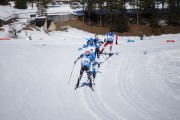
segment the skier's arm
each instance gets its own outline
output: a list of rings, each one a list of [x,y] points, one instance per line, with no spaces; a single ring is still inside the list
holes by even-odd
[[[74,62],[75,65],[77,61],[82,58],[82,53]]]
[[[94,55],[91,55],[91,57],[90,61],[92,61],[92,65],[94,65],[95,58]]]
[[[99,49],[101,47],[98,45],[94,46]]]

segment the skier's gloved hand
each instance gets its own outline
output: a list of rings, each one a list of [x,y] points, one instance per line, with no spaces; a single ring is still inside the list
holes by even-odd
[[[87,46],[87,44],[85,44],[81,47],[84,48],[88,47]]]
[[[96,64],[94,61],[92,64],[92,66],[93,68]]]
[[[96,60],[93,64],[94,67],[97,63]]]
[[[92,63],[92,67],[96,66],[94,65],[96,64]]]
[[[100,44],[104,44],[104,42],[102,41],[100,41]]]
[[[82,48],[78,48],[78,51],[82,50]]]
[[[75,59],[74,63],[75,65],[77,61]]]

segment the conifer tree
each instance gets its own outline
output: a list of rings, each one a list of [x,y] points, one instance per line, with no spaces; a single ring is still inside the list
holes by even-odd
[[[16,0],[15,3],[15,8],[22,9],[26,9],[27,7],[27,0]]]
[[[0,0],[0,5],[9,5],[8,0]]]
[[[113,22],[110,28],[112,31],[117,32],[124,33],[122,32],[127,32],[128,30],[128,21],[126,16],[124,15],[126,14],[121,13],[115,16],[114,17]]]

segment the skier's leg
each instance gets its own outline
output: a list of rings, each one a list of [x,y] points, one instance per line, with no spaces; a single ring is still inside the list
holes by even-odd
[[[110,42],[110,51],[111,53],[112,49],[113,42]]]
[[[105,47],[109,44],[105,43],[100,53],[102,54],[105,48]]]
[[[77,82],[76,87],[79,87],[79,84],[82,77],[84,71],[84,67],[82,67],[80,71],[80,74]]]
[[[89,68],[87,71],[87,73],[90,85],[91,88],[92,86],[92,82],[90,70]]]
[[[95,48],[98,50],[96,52],[98,60],[100,57],[100,49],[99,48]]]
[[[93,71],[93,83],[94,81],[94,80],[96,76],[96,70],[94,66]]]
[[[97,51],[97,57],[98,67],[100,67],[100,52],[99,48],[95,48],[97,49],[96,53]]]
[[[102,54],[105,48],[106,47],[103,47],[100,53],[101,54]]]

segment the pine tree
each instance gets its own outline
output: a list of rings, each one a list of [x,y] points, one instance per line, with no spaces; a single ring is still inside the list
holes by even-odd
[[[119,14],[114,16],[113,22],[110,28],[112,31],[117,32],[124,33],[122,32],[127,32],[129,27],[128,26],[128,21],[126,16],[124,15],[126,14],[121,13]]]
[[[0,0],[0,5],[9,5],[8,0]]]
[[[22,9],[26,9],[27,7],[27,0],[16,0],[15,3],[15,8]]]
[[[155,13],[156,13],[155,8],[155,0],[144,0],[142,3],[141,11],[144,16],[144,17],[149,18]]]
[[[178,22],[180,21],[180,13],[179,15],[180,7],[180,0],[168,0],[168,7],[170,11],[169,10],[168,18],[171,25],[175,25],[179,23]]]

